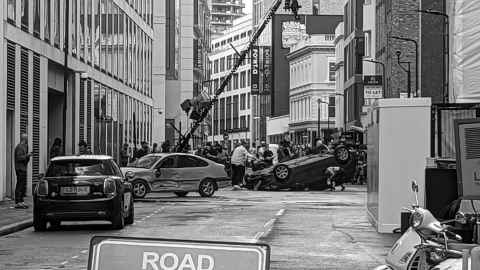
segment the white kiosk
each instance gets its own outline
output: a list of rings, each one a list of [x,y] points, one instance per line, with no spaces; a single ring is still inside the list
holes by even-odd
[[[367,211],[371,222],[380,233],[392,233],[394,229],[400,228],[402,207],[412,205],[413,196],[411,189],[411,180],[416,180],[419,186],[419,198],[420,206],[424,205],[425,182],[425,171],[426,157],[430,157],[430,134],[431,98],[401,98],[399,99],[380,99],[374,104],[369,112],[369,116],[367,128],[368,160],[368,192]]]

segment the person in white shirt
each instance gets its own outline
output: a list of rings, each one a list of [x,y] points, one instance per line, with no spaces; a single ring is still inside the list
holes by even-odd
[[[234,190],[241,189],[240,185],[243,181],[245,173],[245,166],[248,158],[256,159],[256,157],[248,152],[246,148],[247,143],[243,140],[240,145],[235,148],[233,152],[231,157],[232,173],[232,185]]]

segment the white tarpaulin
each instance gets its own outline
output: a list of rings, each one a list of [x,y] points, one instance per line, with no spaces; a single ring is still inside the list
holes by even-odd
[[[473,103],[480,102],[480,9],[480,0],[456,0],[454,1],[447,1],[450,5],[450,31],[452,34],[450,38],[451,50],[451,70],[450,81],[451,79],[450,94],[453,102],[460,103]]]

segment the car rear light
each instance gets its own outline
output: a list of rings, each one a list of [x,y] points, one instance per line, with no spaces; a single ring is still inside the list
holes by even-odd
[[[116,191],[116,185],[114,180],[109,178],[104,180],[104,194],[111,195],[115,193]]]
[[[47,196],[48,194],[48,182],[45,180],[41,180],[38,184],[37,190],[37,194],[41,196]]]

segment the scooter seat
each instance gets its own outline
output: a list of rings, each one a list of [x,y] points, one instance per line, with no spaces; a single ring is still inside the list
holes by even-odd
[[[476,244],[457,243],[449,243],[448,245],[449,249],[451,249],[462,252],[464,250],[468,250],[469,252],[474,248],[476,247],[480,247],[480,245]]]

